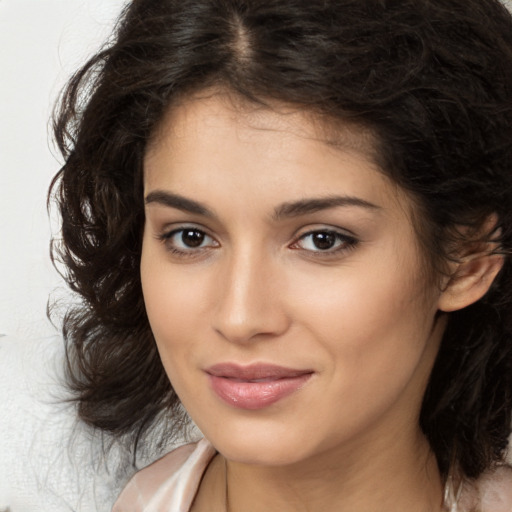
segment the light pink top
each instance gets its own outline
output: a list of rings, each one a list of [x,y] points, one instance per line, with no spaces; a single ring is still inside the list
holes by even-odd
[[[199,443],[188,444],[176,449],[134,475],[122,492],[114,505],[112,512],[189,512],[204,472],[217,451],[203,438]],[[495,471],[485,474],[475,483],[463,485],[456,503],[446,505],[446,510],[453,512],[512,512],[512,467],[502,466]]]

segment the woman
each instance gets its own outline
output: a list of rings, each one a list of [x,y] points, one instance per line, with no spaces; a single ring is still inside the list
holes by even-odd
[[[57,252],[68,267],[68,281],[84,302],[65,319],[70,379],[83,421],[138,443],[153,424],[168,421],[167,436],[174,436],[185,423],[181,404],[206,438],[178,449],[135,475],[117,501],[114,511],[373,511],[512,511],[512,476],[505,460],[512,415],[512,272],[512,19],[496,0],[360,1],[134,0],[122,14],[114,40],[74,76],[56,118],[56,136],[66,161],[54,184],[63,220],[63,240]]]

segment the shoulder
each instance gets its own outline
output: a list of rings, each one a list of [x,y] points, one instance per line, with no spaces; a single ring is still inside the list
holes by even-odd
[[[477,510],[479,512],[512,512],[512,466],[507,465],[503,465],[491,471],[486,472],[476,481],[464,483],[460,499],[459,508],[461,512]]]
[[[181,446],[135,474],[117,499],[112,512],[158,512],[166,510],[173,511],[188,511],[196,493],[204,471],[214,456],[216,451],[208,441],[202,439],[201,441]]]

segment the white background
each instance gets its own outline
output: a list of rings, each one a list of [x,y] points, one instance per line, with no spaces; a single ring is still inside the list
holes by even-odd
[[[121,8],[124,0],[0,0],[0,334],[9,334],[26,339],[51,334],[55,331],[46,318],[46,305],[49,293],[62,284],[49,262],[48,253],[50,231],[45,202],[46,192],[51,178],[59,169],[59,161],[49,139],[47,127],[53,103],[66,78],[90,55],[109,34],[113,22]]]
[[[11,335],[0,339],[0,443],[0,509],[16,512],[109,512],[131,466],[122,457],[122,451],[113,451],[103,464],[101,441],[76,421],[74,408],[65,403],[65,390],[62,386],[63,346],[58,336],[41,339],[57,332],[46,318],[46,306],[50,292],[64,285],[49,261],[50,224],[46,208],[46,194],[50,181],[60,166],[60,159],[49,138],[48,121],[57,96],[70,74],[95,52],[110,32],[124,0],[0,0],[0,334]]]
[[[46,318],[46,304],[50,292],[63,284],[48,258],[50,230],[45,202],[47,190],[52,177],[58,170],[60,161],[48,134],[48,122],[55,99],[67,78],[89,55],[93,54],[110,32],[115,19],[122,8],[123,0],[0,0],[0,334],[8,334],[27,339],[52,334],[55,330]]]

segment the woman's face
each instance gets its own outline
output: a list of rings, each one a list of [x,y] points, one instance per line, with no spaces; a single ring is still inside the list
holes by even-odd
[[[235,107],[226,96],[215,94],[189,100],[168,113],[145,158],[146,223],[143,242],[141,273],[147,313],[166,372],[190,416],[219,451],[229,459],[247,463],[275,465],[293,463],[326,453],[346,454],[357,447],[371,451],[419,433],[418,416],[422,398],[444,326],[434,320],[441,292],[429,280],[411,221],[411,206],[405,195],[381,173],[371,161],[367,137],[341,130],[336,144],[328,144],[311,117],[289,108]]]

